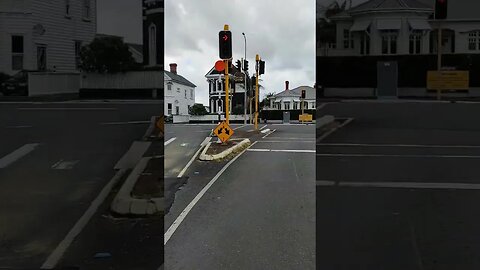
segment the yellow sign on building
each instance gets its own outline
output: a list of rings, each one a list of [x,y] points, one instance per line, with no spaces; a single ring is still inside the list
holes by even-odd
[[[222,142],[226,142],[232,136],[234,132],[226,122],[227,121],[223,121],[214,129],[214,133]]]
[[[469,90],[469,71],[428,71],[427,76],[427,89],[436,90]]]

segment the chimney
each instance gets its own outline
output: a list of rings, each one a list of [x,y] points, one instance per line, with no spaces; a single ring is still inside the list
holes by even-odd
[[[289,81],[285,81],[285,90],[289,90]]]
[[[170,72],[175,73],[173,74],[177,74],[177,64],[175,63],[171,63],[170,66]]]

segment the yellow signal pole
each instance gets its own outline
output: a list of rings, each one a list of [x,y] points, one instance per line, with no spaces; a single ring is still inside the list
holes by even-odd
[[[258,104],[259,92],[258,87],[259,89],[258,82],[259,82],[258,63],[260,59],[260,57],[257,53],[256,55],[256,84],[255,101],[255,123],[254,121],[255,126],[255,130],[258,130]]]
[[[226,123],[229,124],[229,109],[230,111],[229,102],[229,64],[229,60],[224,60],[225,62],[225,96],[226,114]],[[228,31],[229,30],[229,26],[228,25],[224,25],[224,31]]]

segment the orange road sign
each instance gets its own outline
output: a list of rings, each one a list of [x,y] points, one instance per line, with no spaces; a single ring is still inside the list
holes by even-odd
[[[157,127],[159,128],[161,133],[159,134],[164,134],[164,116],[162,115],[163,116],[159,117],[156,123]]]
[[[214,133],[222,142],[226,142],[232,136],[234,132],[231,128],[226,122],[227,121],[223,121],[214,129]]]
[[[300,114],[299,117],[299,121],[307,121],[311,122],[313,119],[313,115],[311,114]]]

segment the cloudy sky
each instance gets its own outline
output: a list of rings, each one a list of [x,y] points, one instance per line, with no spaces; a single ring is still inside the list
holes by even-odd
[[[142,0],[97,0],[97,15],[98,19],[97,28],[97,32],[99,33],[115,35],[124,37],[126,42],[133,43],[142,44]]]
[[[264,0],[260,1],[252,0],[231,0],[227,1],[207,0],[177,0],[173,1],[165,1],[165,67],[169,69],[169,63],[178,63],[178,73],[197,85],[196,92],[196,102],[208,105],[208,85],[204,76],[213,66],[218,59],[218,32],[223,29],[224,24],[228,24],[232,33],[234,62],[244,56],[244,42],[242,31],[247,35],[247,56],[250,74],[254,71],[254,64],[255,54],[259,54],[266,63],[265,73],[262,77],[265,88],[261,96],[269,92],[279,92],[284,90],[284,80],[290,81],[290,89],[302,85],[314,86],[315,77],[315,0]]]

